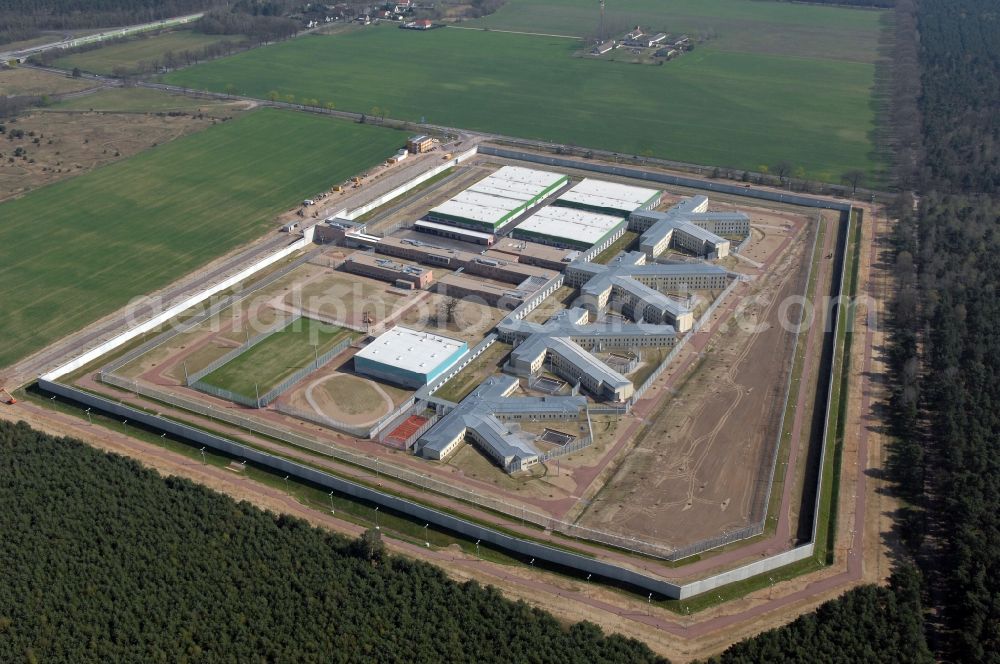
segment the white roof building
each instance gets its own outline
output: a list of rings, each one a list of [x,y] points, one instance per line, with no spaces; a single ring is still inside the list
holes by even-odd
[[[555,203],[557,205],[585,209],[609,214],[626,216],[637,210],[651,209],[660,203],[662,192],[654,189],[621,184],[587,178],[559,196]]]
[[[515,238],[535,240],[550,244],[554,243],[564,246],[586,249],[596,244],[620,228],[624,222],[623,217],[603,214],[575,208],[555,206],[546,206],[516,227],[512,234]]]

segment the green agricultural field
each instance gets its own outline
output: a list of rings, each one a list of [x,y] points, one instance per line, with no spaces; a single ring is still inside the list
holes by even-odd
[[[272,92],[333,102],[339,108],[367,113],[377,106],[388,116],[603,149],[637,155],[645,154],[694,163],[752,169],[786,160],[799,169],[799,176],[838,182],[842,173],[850,169],[878,170],[870,139],[876,121],[871,104],[875,70],[873,64],[722,51],[704,47],[664,66],[641,66],[572,56],[579,46],[579,40],[457,29],[441,29],[424,33],[385,26],[355,31],[339,36],[309,36],[178,71],[165,77],[171,83],[222,91],[230,89],[262,98]]]
[[[110,44],[97,49],[68,55],[54,61],[53,66],[68,69],[77,67],[84,71],[100,74],[112,74],[118,67],[130,72],[138,71],[141,64],[159,60],[168,52],[176,54],[185,51],[198,51],[208,45],[226,40],[239,42],[243,37],[227,35],[210,35],[186,30],[136,38],[125,42]]]
[[[0,368],[127,304],[131,299],[160,288],[265,231],[276,214],[295,205],[300,200],[383,160],[406,139],[403,133],[294,112],[264,109],[255,111],[92,172],[39,189],[22,198],[0,205],[0,275],[2,311],[0,318]]]
[[[637,25],[651,31],[660,31],[675,35],[708,36],[711,47],[729,51],[874,63],[877,57],[880,36],[889,16],[889,12],[798,3],[748,0],[613,0],[606,5],[605,33],[608,38],[620,38],[621,34]],[[589,39],[597,38],[599,22],[599,4],[594,0],[508,0],[496,13],[481,19],[463,22],[462,26],[488,27],[492,29],[568,35]]]
[[[321,355],[349,335],[350,331],[303,317],[296,320],[213,372],[202,378],[203,382],[226,389],[251,399],[264,394],[303,367],[313,362],[315,355]]]

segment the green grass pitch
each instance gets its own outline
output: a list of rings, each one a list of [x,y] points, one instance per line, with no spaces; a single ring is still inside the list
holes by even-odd
[[[633,155],[650,154],[684,162],[753,169],[786,160],[802,170],[797,175],[838,182],[842,173],[850,169],[877,170],[870,139],[875,124],[871,102],[875,66],[867,63],[728,52],[706,46],[664,66],[636,65],[571,56],[581,43],[577,40],[458,29],[439,29],[424,33],[385,26],[353,31],[339,36],[308,36],[167,74],[168,83],[266,97],[270,92],[333,102],[338,108],[368,113],[379,106],[388,116],[610,150]]]
[[[160,288],[230,250],[264,233],[276,214],[295,205],[298,201],[383,160],[406,141],[403,133],[294,112],[264,109],[255,111],[76,178],[56,183],[0,206],[0,279],[3,309],[0,318],[0,368],[127,304],[131,299]]]
[[[223,388],[252,399],[258,394],[263,395],[301,368],[313,362],[315,354],[321,355],[351,333],[347,330],[317,321],[311,318],[301,317],[203,378],[203,382]]]

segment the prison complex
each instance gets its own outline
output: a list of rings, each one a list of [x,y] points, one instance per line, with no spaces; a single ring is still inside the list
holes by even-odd
[[[429,383],[444,373],[469,350],[465,342],[400,326],[396,326],[380,335],[353,357],[356,372],[408,388],[417,388]]]
[[[442,204],[431,209],[426,220],[465,227],[484,232],[492,233],[527,210],[537,205],[568,182],[567,175],[513,166],[505,166]]]

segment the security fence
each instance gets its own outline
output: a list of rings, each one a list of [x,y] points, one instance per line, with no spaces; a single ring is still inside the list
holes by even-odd
[[[308,375],[320,369],[326,365],[350,346],[353,340],[353,336],[349,335],[322,354],[317,356],[313,361],[304,366],[259,398],[258,408],[262,408],[268,405],[290,388]]]
[[[168,341],[174,337],[187,332],[264,288],[276,282],[294,270],[315,258],[323,250],[317,249],[309,252],[252,284],[248,288],[242,289],[212,304],[205,310],[173,326],[102,367],[100,371],[113,373]]]
[[[203,378],[236,358],[268,338],[292,324],[302,316],[296,313],[290,320],[285,321],[253,337],[249,337],[241,344],[210,363],[205,367],[188,375],[185,363],[185,385],[192,386]]]
[[[593,442],[593,438],[589,435],[577,439],[571,442],[548,451],[539,456],[539,461],[544,462],[556,458],[570,454],[590,446]]]

